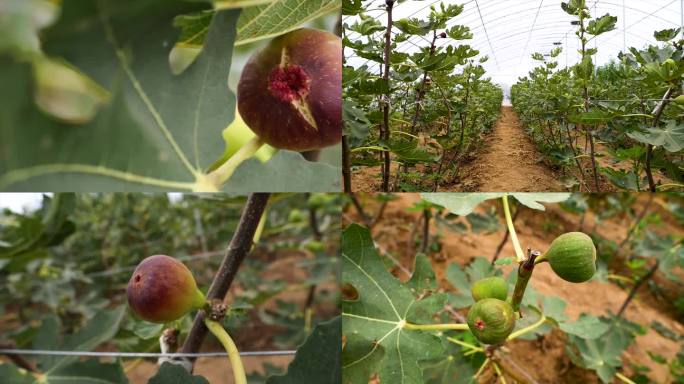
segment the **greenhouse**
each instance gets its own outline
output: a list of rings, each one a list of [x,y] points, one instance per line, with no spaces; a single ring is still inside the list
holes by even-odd
[[[684,2],[663,0],[651,1],[550,1],[475,0],[471,1],[390,1],[348,1],[344,11],[344,92],[348,126],[346,134],[348,187],[355,191],[505,191],[513,189],[559,191],[682,190],[683,168],[681,155],[684,148],[682,120],[682,26],[684,22]],[[392,23],[389,38],[386,33],[389,19]],[[522,164],[513,170],[509,164]]]

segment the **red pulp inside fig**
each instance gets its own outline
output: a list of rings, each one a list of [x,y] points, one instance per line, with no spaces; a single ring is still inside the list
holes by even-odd
[[[272,95],[282,101],[287,102],[300,99],[308,94],[311,80],[309,76],[301,66],[295,65],[287,65],[289,66],[275,68],[269,75],[269,90]]]
[[[476,328],[480,330],[485,328],[485,323],[481,319],[477,319],[475,323]]]

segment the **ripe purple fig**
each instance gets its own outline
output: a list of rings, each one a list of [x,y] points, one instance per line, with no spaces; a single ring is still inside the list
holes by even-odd
[[[238,87],[238,109],[244,121],[264,142],[276,148],[297,151],[306,151],[318,149],[339,143],[342,135],[341,94],[342,47],[340,38],[328,32],[312,29],[302,28],[275,38],[263,49],[253,55],[244,67]]]
[[[191,271],[181,262],[171,257],[164,255],[155,255],[146,258],[136,267],[128,284],[127,293],[129,305],[138,316],[150,322],[161,323],[171,322],[180,318],[192,310],[202,308],[207,301],[197,286]]]

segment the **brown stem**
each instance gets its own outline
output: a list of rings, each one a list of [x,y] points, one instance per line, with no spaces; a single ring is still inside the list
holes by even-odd
[[[349,194],[348,196],[350,199],[357,212],[366,226],[370,227],[371,226],[371,222],[368,216],[364,210],[361,204],[357,198],[355,194]]]
[[[512,377],[516,382],[524,384],[535,384],[539,383],[512,359],[507,356],[502,352],[499,353],[497,353],[497,361],[502,370]]]
[[[343,136],[342,141],[342,166],[344,193],[352,193],[351,168],[351,163],[350,150],[346,136]]]
[[[421,247],[421,251],[422,253],[426,253],[429,243],[429,229],[430,223],[431,213],[429,209],[424,209],[423,212],[423,234]]]
[[[383,79],[386,84],[389,85],[389,78],[391,54],[391,33],[393,25],[392,13],[394,5],[394,0],[386,0],[387,18],[387,25],[385,37],[384,56],[384,64]],[[390,124],[389,126],[390,104],[389,95],[384,95],[386,99],[383,104],[383,124],[381,127],[381,137],[385,143],[385,145],[389,145],[390,137]],[[383,169],[382,176],[383,178],[382,189],[385,193],[390,191],[389,185],[391,166],[391,153],[388,151],[383,151]]]
[[[413,117],[412,124],[410,131],[411,135],[415,133],[415,129],[417,125],[421,110],[421,102],[425,95],[426,91],[426,86],[428,75],[428,71],[424,71],[420,86],[414,102],[416,109]],[[431,45],[429,54],[428,59],[434,55],[436,48],[437,31],[433,29],[433,39]]]
[[[266,193],[254,193],[249,196],[236,230],[227,249],[223,260],[206,295],[208,301],[215,300],[223,300],[231,285],[241,264],[253,245],[253,238],[267,204],[270,194]],[[198,352],[208,331],[204,323],[205,311],[201,310],[195,317],[192,327],[186,339],[182,349],[182,353],[193,353]]]
[[[318,224],[317,209],[313,207],[309,207],[309,225],[311,229],[313,236],[316,241],[320,241],[322,237],[322,233],[321,232]]]
[[[566,123],[566,128],[568,139],[569,144],[573,152],[575,163],[578,168],[582,182],[586,183],[584,169],[579,159],[579,156],[578,151],[573,144],[573,138],[569,127]]]
[[[587,137],[589,142],[590,148],[590,153],[593,172],[595,187],[595,192],[601,192],[599,181],[598,173],[598,169],[596,160],[595,145],[593,137],[591,130],[587,129]]]
[[[652,127],[657,128],[665,108],[670,102],[670,98],[674,92],[674,88],[670,87],[665,94],[653,112],[654,117]],[[652,165],[654,146],[648,143],[647,150],[647,157],[645,166],[649,185],[650,192],[654,193],[658,191],[657,190],[652,171]]]
[[[518,270],[518,276],[512,297],[512,306],[515,311],[519,311],[522,300],[528,283],[532,275],[535,266],[534,261],[541,254],[537,251],[533,251],[528,248],[528,259],[520,264]]]
[[[630,228],[625,238],[619,244],[615,254],[619,254],[621,250],[629,241],[641,222],[648,212],[652,203],[654,198],[654,194],[649,194],[648,200],[644,207],[638,215],[635,220],[633,224]]]
[[[659,259],[654,264],[649,270],[647,274],[640,278],[637,282],[633,287],[625,301],[623,303],[620,309],[617,314],[618,318],[622,317],[625,311],[635,296],[640,287],[654,275],[657,270],[659,266]]]
[[[388,201],[383,201],[371,224],[371,228],[375,226],[381,219],[383,215],[388,204]]]

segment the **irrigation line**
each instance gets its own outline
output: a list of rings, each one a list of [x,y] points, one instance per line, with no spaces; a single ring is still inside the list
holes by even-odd
[[[154,358],[165,357],[171,358],[178,357],[190,358],[203,357],[224,357],[228,355],[224,352],[184,353],[153,353],[131,352],[107,352],[75,351],[45,350],[23,349],[0,349],[0,354],[7,355],[31,355],[54,356],[67,356],[90,357],[116,357],[129,358],[156,357]],[[294,355],[297,350],[281,350],[279,351],[254,351],[240,352],[240,356],[273,356]]]

